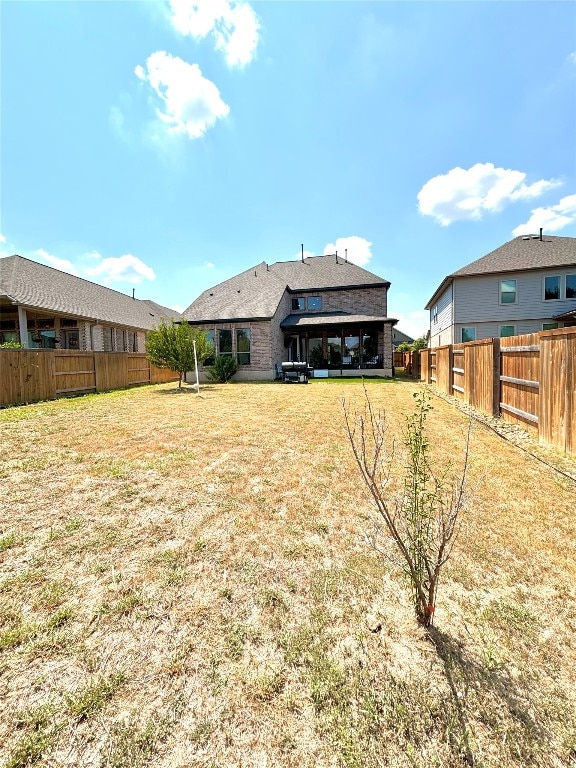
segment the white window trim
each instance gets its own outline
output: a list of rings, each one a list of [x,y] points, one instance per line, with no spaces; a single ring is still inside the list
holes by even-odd
[[[564,300],[565,300],[569,301],[574,299],[567,296],[567,278],[570,276],[575,276],[576,278],[576,272],[569,272],[564,275],[563,284],[564,289],[563,292]]]
[[[542,282],[542,300],[547,303],[557,301],[562,301],[563,287],[564,285],[564,295],[566,291],[566,283],[561,274],[549,274],[544,276]],[[547,278],[558,278],[559,284],[558,298],[554,299],[547,299],[546,296],[546,286],[545,288]]]
[[[461,326],[460,331],[460,343],[469,343],[464,341],[462,337],[464,329],[469,329],[474,331],[474,339],[471,341],[476,341],[477,339],[477,331],[476,326]]]
[[[503,278],[499,280],[499,302],[500,306],[505,306],[514,305],[518,304],[518,278]],[[511,282],[514,281],[516,286],[514,291],[515,295],[515,299],[514,302],[503,302],[502,299],[503,292],[502,289],[502,283],[507,282]]]
[[[510,327],[513,329],[513,333],[510,335],[513,336],[517,335],[517,331],[516,324],[514,323],[502,323],[499,328],[500,338],[504,338],[502,335],[502,329],[505,327]]]

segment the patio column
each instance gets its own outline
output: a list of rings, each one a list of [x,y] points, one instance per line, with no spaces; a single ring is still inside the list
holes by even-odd
[[[28,347],[28,338],[27,315],[26,310],[22,306],[18,305],[18,321],[20,341],[23,347]]]

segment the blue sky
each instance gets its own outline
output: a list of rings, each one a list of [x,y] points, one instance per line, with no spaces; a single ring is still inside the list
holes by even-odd
[[[123,291],[183,310],[205,289],[259,262],[298,259],[301,242],[309,254],[348,250],[348,258],[391,281],[388,315],[399,318],[398,328],[416,336],[429,327],[423,307],[444,276],[520,234],[544,228],[546,233],[576,237],[576,4],[568,2],[344,2],[235,2],[228,0],[101,2],[1,2],[1,150],[0,247],[3,255],[17,253]]]

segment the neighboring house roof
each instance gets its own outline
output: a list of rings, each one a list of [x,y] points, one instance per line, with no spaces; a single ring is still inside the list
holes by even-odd
[[[305,292],[355,287],[376,286],[389,287],[389,282],[357,265],[331,255],[310,257],[300,260],[268,264],[263,262],[203,292],[184,312],[185,318],[194,322],[221,320],[256,319],[267,319],[273,316],[286,290],[293,292]]]
[[[562,314],[554,316],[552,320],[565,321],[576,321],[576,310],[572,310]]]
[[[414,339],[398,329],[394,327],[393,332],[393,343],[398,344],[402,343],[406,343],[411,344],[414,340]]]
[[[281,328],[285,329],[291,328],[317,326],[342,325],[347,323],[354,324],[376,322],[382,323],[383,322],[393,323],[397,322],[395,319],[380,315],[355,314],[343,312],[335,312],[331,313],[315,313],[289,314],[281,323]]]
[[[543,236],[541,240],[539,235],[525,235],[517,237],[484,256],[445,277],[425,307],[428,310],[454,278],[540,269],[561,268],[576,265],[576,238],[552,236]]]
[[[14,304],[64,315],[69,315],[132,328],[147,330],[160,323],[162,319],[181,318],[179,313],[150,301],[138,300],[114,290],[16,255],[0,259],[0,297],[5,296]]]

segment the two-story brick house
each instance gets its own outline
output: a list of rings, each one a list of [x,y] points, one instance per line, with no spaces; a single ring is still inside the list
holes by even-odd
[[[334,254],[270,264],[263,262],[203,292],[183,313],[188,322],[208,332],[214,343],[217,354],[235,355],[239,364],[238,379],[273,379],[278,366],[285,360],[304,360],[315,369],[327,370],[330,376],[355,375],[362,371],[375,375],[391,376],[393,372],[392,329],[397,320],[387,317],[387,293],[390,282]]]
[[[541,230],[539,234],[519,236],[486,255],[444,278],[425,307],[430,313],[430,347],[487,338],[518,335],[576,324],[576,238],[543,235]]]

